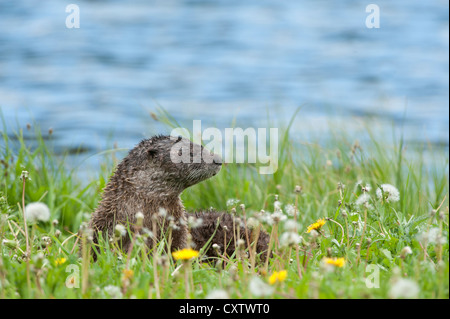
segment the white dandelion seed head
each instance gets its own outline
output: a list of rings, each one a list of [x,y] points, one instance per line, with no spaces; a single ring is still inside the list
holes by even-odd
[[[135,215],[136,220],[141,220],[141,222],[144,218],[144,214],[143,213],[139,211],[139,213],[138,211]]]
[[[294,232],[290,231],[283,233],[280,237],[280,245],[283,247],[291,247],[297,245],[301,242],[302,238],[301,236]]]
[[[196,228],[201,226],[203,222],[203,220],[202,218],[198,218],[194,216],[190,215],[188,218],[188,224],[190,228]]]
[[[286,213],[290,216],[294,216],[299,214],[299,212],[297,208],[296,209],[295,205],[289,204],[285,206]]]
[[[301,229],[300,228],[299,224],[295,221],[291,219],[289,219],[285,221],[284,225],[284,229],[287,231],[295,231],[299,229]]]
[[[167,210],[164,208],[160,207],[159,210],[158,214],[159,216],[164,218],[165,217],[167,216]]]
[[[271,286],[262,281],[259,277],[253,277],[250,281],[249,286],[249,290],[251,294],[257,297],[260,297],[269,296],[273,293],[274,289],[275,288]]]
[[[257,218],[251,217],[246,221],[248,229],[253,229],[257,228],[260,224],[259,220]]]
[[[369,209],[373,208],[371,204],[370,203],[371,198],[369,194],[364,193],[360,195],[355,202],[356,205],[360,207],[363,207]]]
[[[412,254],[412,250],[410,246],[406,246],[401,250],[400,255],[400,256],[404,258],[408,255]]]
[[[383,184],[376,190],[376,194],[379,199],[383,199],[382,198],[384,194],[384,199],[388,202],[396,202],[400,200],[400,194],[398,189],[394,186],[390,184]]]
[[[423,244],[425,245],[432,244],[438,244],[442,245],[446,243],[446,241],[445,237],[440,235],[440,233],[439,228],[436,227],[432,228],[427,232],[423,232],[417,235],[417,239]]]
[[[112,285],[109,285],[105,287],[104,286],[103,291],[104,295],[106,298],[117,299],[122,299],[123,295],[120,288],[116,286]]]
[[[401,278],[396,281],[391,287],[389,294],[391,298],[398,299],[404,298],[405,299],[410,299],[417,298],[419,294],[420,290],[419,286],[418,285],[415,281],[409,279]]]
[[[115,233],[116,237],[121,237],[126,235],[126,229],[123,225],[119,224],[118,223],[115,227]]]
[[[271,218],[273,222],[274,223],[278,223],[287,219],[287,215],[286,217],[281,211],[277,211],[271,214]]]
[[[274,211],[277,212],[282,211],[282,207],[281,209],[282,203],[277,200],[274,203]]]
[[[346,185],[341,182],[338,182],[337,185],[337,189],[340,190],[344,190],[346,186]]]
[[[39,202],[36,202],[26,205],[25,209],[25,213],[26,219],[32,223],[39,221],[45,222],[49,221],[50,217],[50,211],[47,205],[43,203]]]
[[[226,206],[229,207],[233,207],[237,205],[240,201],[241,200],[235,199],[228,199],[226,203]]]
[[[228,299],[230,298],[228,294],[225,290],[217,289],[211,291],[207,294],[206,299]]]

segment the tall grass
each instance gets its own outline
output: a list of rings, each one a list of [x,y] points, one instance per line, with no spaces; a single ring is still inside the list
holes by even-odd
[[[96,263],[78,251],[77,239],[89,236],[83,224],[97,205],[101,192],[116,162],[113,150],[98,173],[88,182],[80,182],[63,157],[56,156],[38,128],[34,132],[34,142],[31,146],[20,128],[14,136],[8,136],[4,121],[0,154],[0,252],[0,298],[186,298],[203,298],[217,293],[233,298],[398,298],[402,297],[449,298],[448,195],[448,151],[428,148],[427,153],[433,160],[426,159],[421,151],[406,151],[402,138],[392,146],[371,133],[371,139],[360,143],[343,132],[336,133],[324,143],[306,143],[295,140],[289,132],[292,121],[281,128],[279,167],[274,175],[259,175],[256,165],[225,165],[220,174],[185,191],[181,196],[188,211],[214,208],[242,215],[243,209],[239,205],[244,203],[246,216],[255,218],[272,237],[274,255],[268,262],[268,268],[261,262],[253,268],[245,253],[205,263],[200,256],[187,263],[172,260],[165,250],[164,241],[149,252],[140,236],[136,237],[132,252],[123,252],[111,242],[101,242],[98,248],[103,251]],[[25,204],[39,201],[48,205],[51,213],[50,221],[29,224],[31,255],[27,260],[22,209],[22,183],[19,179],[23,171],[28,171],[30,179],[26,181]],[[382,191],[382,198],[377,197],[377,189],[383,184],[392,184],[400,192],[399,201],[390,201]],[[296,243],[283,246],[283,239],[292,229],[295,220],[294,232],[302,237]],[[179,126],[168,113],[161,112],[153,117],[169,126]],[[326,224],[307,234],[307,228],[322,217]],[[285,270],[288,276],[271,283],[271,276]],[[280,222],[271,219],[278,210],[285,216]],[[334,264],[334,258],[343,258],[345,265]]]

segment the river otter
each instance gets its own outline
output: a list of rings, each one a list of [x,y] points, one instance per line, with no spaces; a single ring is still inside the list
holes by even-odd
[[[192,241],[197,248],[204,247],[209,241],[209,245],[205,247],[205,256],[212,257],[223,255],[230,257],[234,254],[236,246],[235,240],[242,239],[246,247],[247,239],[251,243],[257,236],[256,247],[256,252],[259,256],[259,260],[264,261],[267,255],[268,245],[270,237],[266,232],[261,229],[259,233],[249,227],[246,227],[243,218],[236,219],[232,214],[212,210],[205,212],[198,212],[193,215],[203,221],[199,226],[191,229]],[[214,244],[217,245],[218,251],[214,248]]]
[[[186,221],[187,215],[180,197],[183,190],[215,175],[220,171],[222,164],[221,158],[199,145],[185,138],[159,135],[142,141],[121,161],[104,189],[101,201],[92,216],[89,225],[93,232],[93,240],[94,244],[98,243],[98,232],[112,238],[116,224],[130,225],[132,232],[136,223],[136,213],[141,212],[144,216],[143,227],[153,231],[153,222],[157,220],[158,228],[156,236],[157,240],[161,240],[161,233],[166,233],[168,225],[168,216],[173,219],[176,227],[172,227],[172,235],[171,250],[186,248],[188,229]],[[221,244],[223,232],[214,232],[217,218],[213,218],[206,212],[195,215],[201,218],[207,223],[214,224],[214,228],[206,223],[192,234],[195,249],[200,249],[214,233],[217,237],[210,242]],[[267,248],[268,241],[264,234],[258,242],[259,252]],[[120,241],[122,247],[126,252],[131,241],[127,233]],[[228,227],[228,238],[232,238],[232,228]],[[208,250],[210,256],[215,255],[212,251]],[[167,215],[159,214],[162,209]],[[229,217],[225,222],[229,225]]]

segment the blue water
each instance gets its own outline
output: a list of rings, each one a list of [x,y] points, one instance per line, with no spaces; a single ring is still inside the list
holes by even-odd
[[[11,131],[34,121],[44,130],[52,127],[54,144],[61,150],[83,146],[86,150],[99,151],[112,141],[125,148],[131,147],[141,138],[163,130],[148,114],[160,104],[178,120],[185,123],[196,119],[221,128],[228,127],[235,117],[242,126],[267,127],[268,110],[270,119],[288,119],[299,105],[303,107],[292,129],[306,139],[310,135],[326,133],[330,125],[341,126],[358,136],[362,119],[377,132],[388,131],[401,126],[406,140],[412,143],[428,142],[449,147],[449,61],[448,0],[419,1],[415,0],[375,1],[380,8],[380,29],[368,29],[365,24],[367,14],[364,9],[370,2],[352,0],[338,1],[199,0],[129,1],[75,1],[80,9],[80,29],[66,29],[66,1],[48,0],[0,1],[0,107]]]

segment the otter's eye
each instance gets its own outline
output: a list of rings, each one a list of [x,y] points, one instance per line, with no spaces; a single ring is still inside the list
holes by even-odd
[[[178,136],[177,140],[175,141],[177,142],[181,141],[182,137],[183,136]]]

